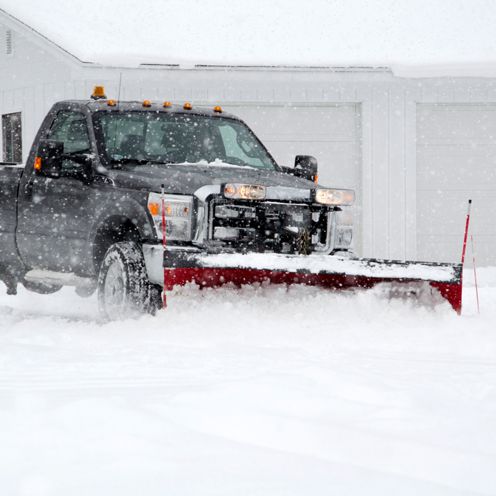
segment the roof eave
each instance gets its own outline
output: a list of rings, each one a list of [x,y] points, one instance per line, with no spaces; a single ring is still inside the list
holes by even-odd
[[[27,35],[32,37],[42,42],[45,47],[55,55],[78,65],[83,66],[93,66],[97,64],[91,62],[82,60],[75,55],[52,40],[30,26],[1,8],[0,9],[0,14],[3,18],[2,22],[3,22],[10,28],[14,30],[20,31]]]
[[[201,70],[248,71],[253,70],[276,71],[299,71],[303,72],[307,71],[338,72],[361,72],[392,73],[391,68],[386,66],[349,65],[345,66],[321,65],[303,65],[275,64],[268,65],[260,64],[217,64],[199,63],[195,64],[161,63],[142,63],[136,66],[115,65],[103,64],[82,60],[74,54],[38,31],[6,11],[0,7],[0,16],[2,16],[6,25],[11,28],[22,32],[42,42],[44,46],[56,56],[80,67],[87,67],[108,69],[131,70],[143,69],[154,70]]]

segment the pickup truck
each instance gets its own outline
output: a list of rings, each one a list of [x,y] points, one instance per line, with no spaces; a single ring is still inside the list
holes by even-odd
[[[277,163],[262,143],[242,120],[226,113],[218,106],[212,109],[145,100],[124,102],[107,99],[100,89],[88,100],[61,101],[52,107],[38,131],[25,165],[0,163],[0,277],[10,294],[15,294],[19,282],[30,290],[41,293],[55,292],[65,285],[74,286],[79,295],[88,296],[97,290],[100,310],[106,318],[113,319],[133,311],[155,313],[161,306],[163,263],[153,254],[159,248],[169,252],[233,253],[324,254],[344,253],[351,250],[352,238],[351,216],[344,206],[353,203],[354,191],[319,187],[317,183],[317,161],[311,156],[296,156],[295,167],[283,167]]]

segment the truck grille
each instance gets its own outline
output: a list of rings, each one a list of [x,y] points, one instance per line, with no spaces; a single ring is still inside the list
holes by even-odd
[[[315,205],[278,202],[261,202],[229,201],[217,200],[211,204],[209,239],[210,245],[237,252],[253,251],[257,252],[292,253],[308,254],[326,245],[328,238],[328,208]]]

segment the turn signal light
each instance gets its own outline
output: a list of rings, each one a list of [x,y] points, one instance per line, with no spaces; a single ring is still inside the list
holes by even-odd
[[[186,102],[185,104],[184,102],[183,109],[186,110],[191,110],[192,108],[192,104],[188,102]]]
[[[168,108],[172,106],[172,103],[170,101],[166,101],[163,103],[163,107],[166,108]]]
[[[150,100],[144,100],[142,104],[144,108],[145,107],[151,107],[152,104]]]
[[[156,216],[159,215],[160,211],[160,207],[159,203],[154,202],[150,202],[149,204],[148,202],[148,207],[149,211],[152,216]]]
[[[34,163],[34,169],[36,172],[40,172],[42,168],[42,161],[41,157],[36,157]]]
[[[104,86],[97,85],[96,87],[95,85],[93,92],[91,96],[92,99],[97,100],[101,99],[105,99],[107,98],[105,92]]]

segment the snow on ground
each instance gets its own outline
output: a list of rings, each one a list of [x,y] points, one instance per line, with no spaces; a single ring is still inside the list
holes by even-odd
[[[164,495],[427,495],[496,494],[496,269],[480,273],[482,315],[476,315],[473,287],[466,288],[465,314],[459,318],[444,304],[433,309],[420,308],[407,301],[388,301],[372,291],[355,295],[334,293],[311,288],[266,287],[199,291],[193,287],[180,290],[169,296],[169,309],[155,318],[104,324],[95,317],[96,299],[79,299],[69,287],[56,295],[42,296],[22,291],[18,297],[0,296],[0,493],[11,496]]]

